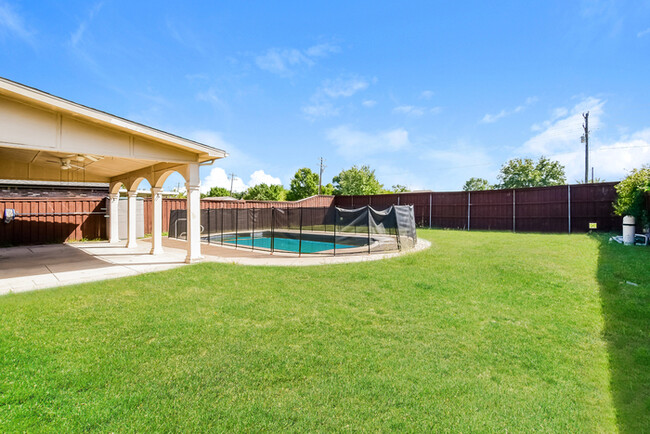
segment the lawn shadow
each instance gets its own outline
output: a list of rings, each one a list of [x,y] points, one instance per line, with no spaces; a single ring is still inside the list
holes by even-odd
[[[598,238],[600,243],[597,276],[599,284],[604,320],[604,337],[606,341],[609,356],[611,391],[616,411],[617,423],[621,433],[637,433],[650,432],[650,247],[634,246],[624,246],[617,243],[608,241],[609,236],[602,235]]]

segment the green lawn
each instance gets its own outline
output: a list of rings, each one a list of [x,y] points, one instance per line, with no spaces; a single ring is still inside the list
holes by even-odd
[[[609,245],[604,237],[420,230],[419,235],[432,241],[432,249],[394,259],[368,263],[296,268],[269,268],[205,263],[166,272],[78,286],[0,297],[0,432],[11,431],[358,431],[642,432],[650,426],[650,248]]]

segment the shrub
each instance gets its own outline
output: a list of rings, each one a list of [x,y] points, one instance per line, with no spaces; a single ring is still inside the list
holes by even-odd
[[[645,193],[650,191],[650,166],[644,166],[640,169],[633,169],[629,176],[615,186],[617,193],[617,198],[613,205],[616,214],[622,216],[628,215],[633,216],[642,224],[644,228],[648,226],[648,213],[645,204]]]

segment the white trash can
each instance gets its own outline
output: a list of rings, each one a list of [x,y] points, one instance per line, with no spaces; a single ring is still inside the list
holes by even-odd
[[[623,216],[623,243],[626,245],[634,245],[635,241],[635,217],[631,216]]]

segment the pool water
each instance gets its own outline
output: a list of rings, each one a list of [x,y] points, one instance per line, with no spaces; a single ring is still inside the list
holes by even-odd
[[[299,248],[302,253],[316,253],[328,250],[334,249],[334,243],[329,242],[306,240],[302,240],[302,245],[300,245],[300,240],[296,239],[280,238],[275,237],[273,245],[275,250],[299,253]],[[225,237],[223,242],[231,245],[253,246],[253,241],[251,237],[239,237],[236,243],[234,238],[227,239]],[[271,249],[271,237],[255,237],[254,242],[254,247]],[[336,250],[357,247],[351,245],[341,244],[336,244]]]

